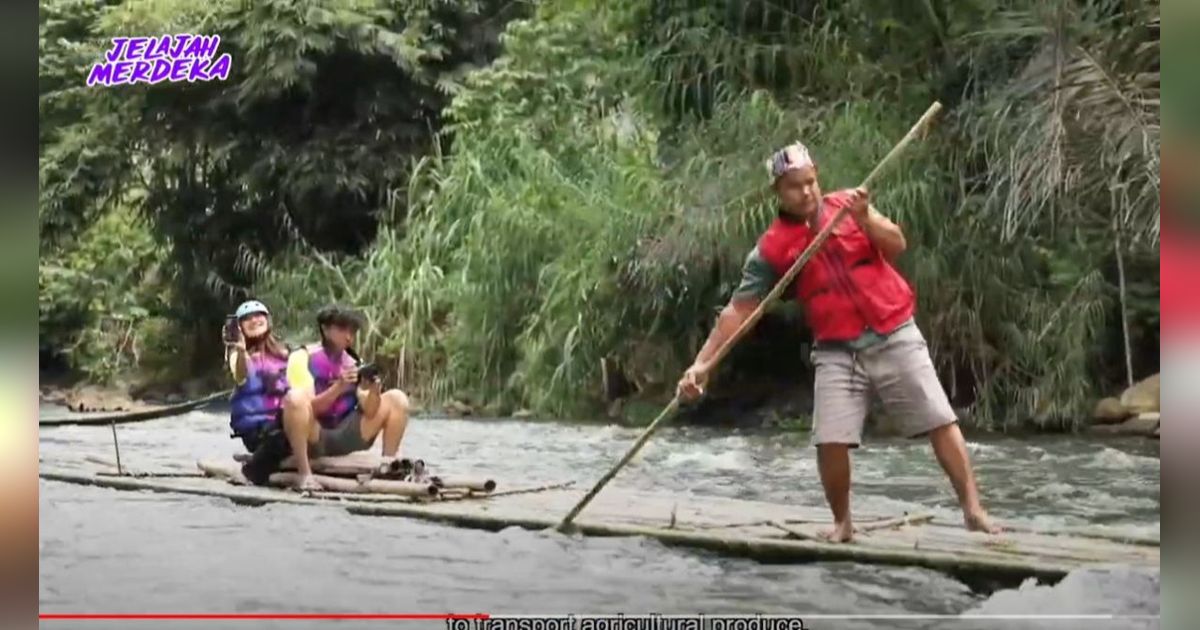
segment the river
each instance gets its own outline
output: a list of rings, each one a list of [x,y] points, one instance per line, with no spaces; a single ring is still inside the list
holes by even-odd
[[[754,614],[958,615],[963,613],[1159,615],[1158,573],[1117,569],[1075,572],[1056,587],[1040,586],[984,594],[932,570],[837,563],[774,565],[724,557],[635,538],[579,538],[512,528],[496,533],[402,519],[353,516],[338,509],[288,506],[241,507],[224,499],[127,492],[42,481],[40,487],[40,606],[42,613],[279,612],[400,612]],[[1158,444],[1142,439],[1093,441],[1079,436],[973,437],[969,442],[986,507],[997,518],[1040,526],[1089,525],[1158,536],[1160,516]],[[522,485],[573,480],[589,486],[620,457],[640,432],[636,429],[592,424],[511,420],[415,418],[410,424],[402,452],[429,461],[434,472],[481,473]],[[804,434],[668,426],[611,485],[824,505],[813,453]],[[855,509],[893,513],[920,510],[955,516],[952,492],[926,442],[879,438],[854,454]],[[123,464],[139,470],[164,469],[239,451],[239,444],[229,438],[225,415],[197,411],[180,417],[117,427]],[[173,622],[42,622],[42,628],[389,627],[445,627],[445,622]],[[112,435],[108,427],[59,427],[40,431],[40,456],[57,463],[91,454],[112,458]],[[805,628],[927,627],[938,620],[838,619],[806,618]],[[1112,623],[1051,621],[1042,627],[1158,627],[1158,619],[1141,617]],[[1035,627],[1030,622],[1010,620],[986,627]]]

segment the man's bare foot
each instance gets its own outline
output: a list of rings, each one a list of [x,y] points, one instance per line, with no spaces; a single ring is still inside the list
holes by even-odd
[[[981,509],[977,511],[964,513],[964,523],[966,528],[970,531],[978,531],[990,534],[1001,534],[1002,528],[993,524],[987,514]]]
[[[324,487],[316,480],[314,476],[310,474],[302,477],[296,485],[296,489],[302,492],[319,492],[324,490]]]
[[[828,542],[839,543],[851,542],[853,539],[853,524],[849,521],[844,522],[835,523],[833,528],[821,532],[820,536]]]

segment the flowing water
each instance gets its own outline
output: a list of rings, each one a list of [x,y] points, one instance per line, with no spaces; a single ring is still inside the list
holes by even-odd
[[[826,562],[801,565],[773,565],[723,557],[636,538],[578,538],[512,528],[496,533],[405,519],[352,516],[339,509],[274,505],[246,508],[218,498],[128,492],[41,481],[41,551],[40,604],[42,612],[158,613],[163,612],[442,612],[623,614],[794,614],[805,618],[805,627],[927,627],[938,620],[833,620],[811,615],[1089,614],[1142,615],[1102,625],[1096,621],[1050,621],[1046,627],[1158,627],[1159,583],[1157,571],[1101,570],[1075,572],[1059,584],[984,594],[931,570]],[[971,438],[970,445],[986,507],[998,518],[1045,527],[1077,524],[1157,536],[1160,515],[1158,444],[1143,440],[1102,442],[1068,437]],[[824,505],[813,453],[803,434],[669,426],[658,433],[610,486],[742,497],[788,503]],[[411,422],[402,451],[427,460],[435,472],[482,473],[522,485],[573,480],[588,487],[624,453],[640,430],[613,426],[509,420],[416,419]],[[952,493],[926,442],[880,438],[854,454],[855,509],[865,512],[930,511],[952,517],[957,513]],[[185,416],[117,427],[123,464],[138,470],[160,470],[237,452],[241,445],[228,437],[226,416],[198,411]],[[90,455],[113,458],[110,428],[61,427],[41,430],[40,457],[56,464]],[[43,621],[43,628],[371,627],[446,627],[445,622],[243,622],[177,623]],[[1006,620],[980,627],[1030,627],[1026,621]]]

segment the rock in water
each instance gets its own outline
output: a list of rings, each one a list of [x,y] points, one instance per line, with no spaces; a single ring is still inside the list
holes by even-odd
[[[1160,422],[1160,412],[1145,412],[1124,422],[1121,426],[1127,429],[1127,432],[1139,435],[1154,436]]]
[[[1155,374],[1137,383],[1123,392],[1119,402],[1133,414],[1138,414],[1146,412],[1155,412],[1160,411],[1160,374]]]
[[[446,407],[445,411],[454,416],[468,416],[473,415],[474,411],[470,405],[458,400],[452,400]]]
[[[74,412],[111,412],[128,411],[134,406],[132,400],[118,390],[90,385],[70,391],[66,396],[66,406]]]
[[[972,620],[975,615],[1029,615],[1027,619],[1004,623],[1005,628],[1060,630],[1092,630],[1099,628],[1155,629],[1159,627],[1160,601],[1160,574],[1158,569],[1111,566],[1099,566],[1072,570],[1062,581],[1053,586],[1039,585],[1032,577],[1019,588],[997,591],[976,607],[964,612],[957,620],[934,627],[947,630],[966,628],[996,628],[996,619]],[[1121,619],[1119,625],[1102,624],[1094,619],[1067,619],[1061,618],[1035,619],[1036,615],[1112,615],[1138,617]]]
[[[1119,399],[1111,397],[1100,400],[1095,407],[1092,415],[1095,422],[1099,424],[1118,423],[1123,421],[1133,415],[1131,411],[1123,405]]]

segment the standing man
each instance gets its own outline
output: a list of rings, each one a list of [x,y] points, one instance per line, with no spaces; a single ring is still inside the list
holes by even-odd
[[[915,295],[892,264],[907,246],[901,229],[870,205],[867,191],[861,188],[822,195],[817,178],[817,168],[806,147],[798,142],[776,152],[766,164],[780,205],[778,216],[746,258],[741,285],[721,312],[708,339],[677,386],[682,401],[700,396],[712,372],[711,357],[754,311],[800,255],[841,208],[849,207],[848,215],[803,268],[788,291],[803,307],[815,341],[811,356],[815,371],[813,443],[816,447],[820,477],[835,525],[827,535],[832,542],[850,542],[854,533],[849,500],[851,477],[849,449],[859,447],[872,389],[899,420],[906,436],[928,436],[938,461],[952,482],[968,529],[998,533],[981,505],[964,439],[937,376],[924,338],[914,321]]]

